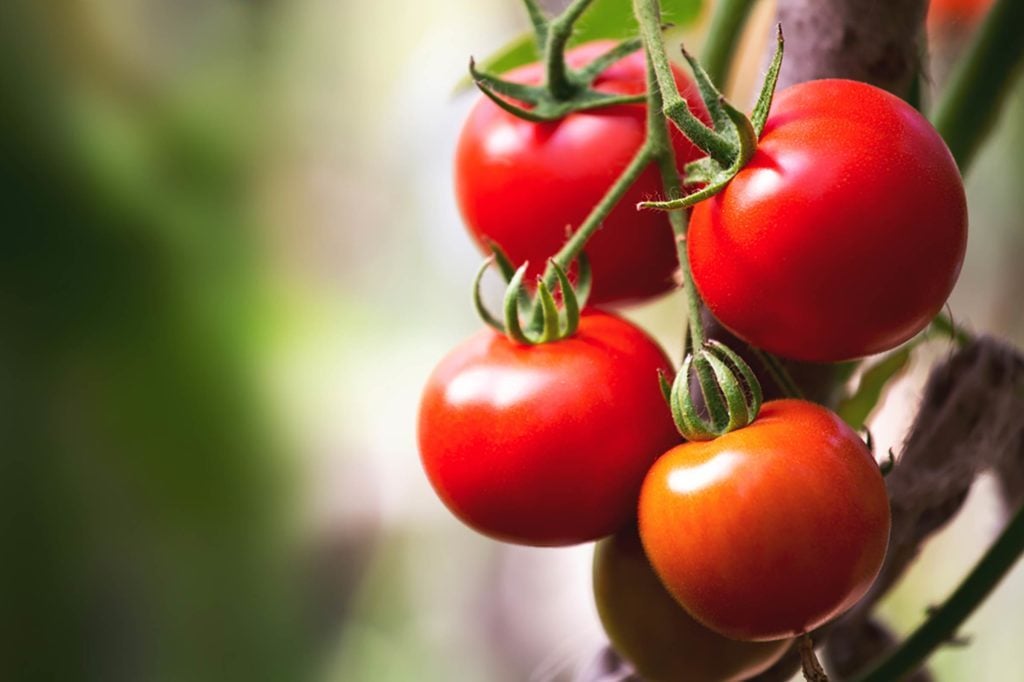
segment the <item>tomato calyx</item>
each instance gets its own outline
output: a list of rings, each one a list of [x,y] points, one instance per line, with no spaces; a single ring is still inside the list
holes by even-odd
[[[576,0],[560,15],[549,19],[535,0],[524,0],[533,27],[536,44],[543,57],[545,75],[542,85],[531,85],[510,81],[478,70],[474,60],[470,60],[469,68],[470,76],[480,91],[498,106],[513,115],[532,122],[547,122],[562,119],[570,113],[617,105],[643,103],[647,98],[643,93],[631,95],[602,92],[592,87],[597,78],[610,66],[641,47],[642,41],[638,38],[624,40],[581,68],[575,69],[569,67],[565,58],[565,51],[575,23],[594,0]]]
[[[716,87],[697,59],[683,47],[682,53],[692,70],[703,100],[712,118],[713,129],[695,130],[692,117],[684,100],[678,97],[665,99],[664,114],[696,145],[708,153],[707,157],[688,163],[685,169],[684,186],[701,186],[698,190],[679,198],[662,201],[645,201],[638,204],[638,209],[676,210],[689,207],[720,192],[752,158],[769,113],[781,66],[784,50],[784,40],[781,25],[777,26],[776,49],[755,105],[749,117],[732,105]]]
[[[517,270],[500,247],[492,243],[492,255],[485,260],[479,269],[473,283],[473,301],[477,313],[486,324],[520,344],[533,345],[557,341],[572,336],[578,329],[582,310],[591,287],[591,271],[586,257],[582,252],[577,259],[577,284],[573,285],[564,269],[555,258],[549,259],[549,265],[555,275],[562,306],[556,300],[553,290],[542,277],[537,277],[536,298],[531,298],[524,284],[525,275],[530,263],[524,262]],[[494,264],[507,283],[503,301],[501,318],[496,317],[487,308],[482,299],[481,286],[483,274]]]
[[[517,117],[532,122],[547,122],[559,120],[574,112],[624,104],[643,103],[646,95],[619,95],[600,92],[590,87],[599,74],[614,62],[640,48],[639,40],[631,39],[619,44],[581,69],[575,70],[565,67],[565,79],[570,93],[564,97],[558,96],[547,81],[543,86],[534,86],[510,81],[479,71],[471,58],[469,67],[470,75],[479,90],[499,107]],[[528,109],[513,102],[520,102],[530,105]]]
[[[710,440],[748,425],[757,417],[763,400],[761,386],[749,365],[733,350],[717,340],[706,340],[699,348],[688,354],[671,385],[664,376],[660,376],[662,391],[669,404],[673,419],[680,434],[690,441]]]

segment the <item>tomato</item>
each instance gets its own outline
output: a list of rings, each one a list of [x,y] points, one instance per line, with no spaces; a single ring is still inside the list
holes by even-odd
[[[934,32],[956,26],[962,29],[968,29],[979,23],[992,5],[993,0],[931,0],[928,5],[927,26],[930,32]]]
[[[767,402],[753,424],[710,441],[681,444],[658,459],[643,483],[639,506],[639,528],[645,550],[662,582],[691,615],[709,628],[735,639],[765,640],[794,636],[811,630],[849,609],[868,589],[881,567],[889,537],[890,511],[885,486],[878,467],[864,443],[837,415],[813,403],[789,399]]]
[[[769,642],[738,641],[726,638],[706,628],[692,618],[666,590],[652,569],[642,549],[636,527],[630,527],[597,544],[594,557],[593,581],[598,614],[615,649],[632,664],[643,679],[653,682],[728,682],[748,679],[766,670],[786,652],[792,640],[786,639]]]
[[[482,97],[472,110],[461,132],[455,159],[455,185],[459,208],[472,236],[486,253],[488,240],[498,243],[517,265],[530,260],[529,282],[562,246],[570,230],[578,227],[623,171],[644,141],[646,125],[644,105],[622,105],[571,114],[557,122],[535,123],[518,118]],[[641,301],[671,289],[677,264],[672,231],[665,215],[653,211],[638,212],[634,207],[638,201],[664,196],[659,173],[653,165],[644,171],[586,246],[594,278],[591,303]],[[611,65],[595,82],[594,88],[605,93],[635,94],[645,92],[644,53],[636,52]],[[569,65],[578,66],[588,63],[614,45],[609,41],[589,43],[566,53]],[[703,121],[709,120],[699,94],[689,77],[677,70],[676,80],[683,95]],[[672,138],[679,167],[703,154],[673,127]],[[536,63],[509,73],[508,80],[534,83],[541,82],[542,69]]]
[[[457,517],[480,532],[500,540],[533,545],[566,545],[588,541],[612,533],[633,518],[641,481],[654,459],[679,439],[659,387],[657,371],[671,372],[671,364],[660,347],[639,328],[618,317],[591,311],[582,316],[578,333],[564,340],[532,346],[520,345],[488,328],[456,347],[436,368],[427,383],[420,406],[418,435],[422,464],[439,497]]]
[[[710,310],[728,329],[747,342],[783,356],[804,361],[841,361],[891,349],[916,334],[939,312],[957,280],[966,247],[967,218],[965,194],[957,166],[942,139],[925,118],[897,97],[867,84],[844,80],[820,80],[795,85],[778,94],[752,160],[720,193],[694,207],[687,242],[695,284]]]

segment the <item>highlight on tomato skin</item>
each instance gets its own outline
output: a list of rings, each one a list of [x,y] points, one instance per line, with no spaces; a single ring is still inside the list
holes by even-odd
[[[462,127],[455,155],[454,176],[458,207],[470,235],[484,253],[490,253],[490,243],[497,243],[517,266],[527,260],[531,264],[525,281],[531,282],[564,243],[570,230],[579,227],[643,144],[646,132],[646,113],[644,104],[622,105],[572,113],[557,122],[537,123],[520,119],[481,96]],[[635,210],[637,202],[664,195],[660,175],[653,164],[644,171],[604,221],[585,249],[592,267],[594,282],[589,301],[595,305],[640,303],[675,288],[673,276],[677,268],[673,233],[664,213]],[[638,50],[613,64],[594,82],[595,89],[608,93],[637,94],[646,91],[644,53]],[[565,58],[572,68],[585,65],[615,45],[609,41],[593,41],[568,51]],[[691,77],[673,66],[678,87],[699,118],[711,122]],[[679,169],[704,154],[672,127],[671,138]],[[511,81],[539,83],[543,77],[540,64],[531,64],[505,75]]]
[[[939,134],[919,112],[889,93],[868,84],[839,79],[804,82],[777,93],[754,156],[721,192],[694,207],[687,237],[687,250],[695,284],[710,311],[727,328],[745,341],[782,357],[811,362],[835,362],[867,356],[894,348],[924,329],[941,310],[958,279],[967,244],[967,205],[962,179],[953,157]]]
[[[594,546],[593,584],[597,610],[603,626],[617,652],[630,662],[643,679],[652,682],[731,682],[748,679],[771,667],[790,647],[792,640],[785,639],[768,642],[738,641],[724,637],[700,624],[689,615],[663,586],[644,554],[635,524]]]
[[[805,401],[789,399],[767,402],[753,424],[710,441],[683,443],[659,458],[644,480],[639,503],[639,527],[644,549],[664,585],[692,616],[709,628],[734,639],[769,640],[806,633],[845,612],[863,596],[878,574],[887,548],[891,513],[885,485],[877,463],[857,434],[828,409]]]
[[[680,441],[660,389],[657,371],[672,373],[671,363],[659,345],[640,328],[616,316],[589,310],[582,315],[577,334],[560,341],[530,346],[520,345],[488,327],[455,348],[435,369],[424,390],[419,411],[418,437],[422,466],[439,497],[458,518],[474,529],[497,540],[537,546],[569,545],[590,541],[613,533],[634,518],[641,480],[658,454]]]

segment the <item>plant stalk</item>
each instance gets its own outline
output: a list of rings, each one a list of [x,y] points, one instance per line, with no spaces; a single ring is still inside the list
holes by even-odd
[[[707,41],[704,48],[701,61],[712,82],[724,92],[736,46],[747,18],[755,0],[720,0],[715,6],[710,25]]]
[[[654,106],[650,97],[657,89],[661,103],[660,109],[680,130],[691,142],[725,167],[730,165],[738,152],[736,146],[700,121],[692,112],[687,102],[679,93],[663,43],[661,27],[660,4],[658,0],[634,0],[634,12],[639,23],[641,36],[655,73],[657,81],[657,87],[648,86],[649,96],[648,107]]]
[[[658,43],[654,48],[646,43],[648,104],[647,115],[647,144],[661,174],[664,192],[672,200],[680,195],[682,181],[677,168],[673,150],[669,138],[667,122],[662,110],[662,94],[657,85],[657,65],[653,52],[663,52],[659,33],[657,39]],[[695,290],[686,249],[686,223],[682,210],[667,211],[674,236],[688,314],[687,334],[692,348],[699,348],[704,344],[705,338],[701,316],[701,301]],[[635,5],[639,6],[647,0],[635,0]]]
[[[998,538],[970,573],[941,607],[931,613],[930,617],[892,654],[869,672],[857,678],[855,682],[887,682],[900,679],[916,670],[936,649],[952,639],[961,625],[988,596],[1014,565],[1024,551],[1024,506],[1021,506]]]

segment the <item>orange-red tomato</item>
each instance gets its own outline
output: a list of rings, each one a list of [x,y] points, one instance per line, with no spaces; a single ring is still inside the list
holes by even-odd
[[[710,441],[685,443],[669,451],[656,462],[643,483],[639,507],[639,527],[645,551],[666,587],[696,619],[718,632],[737,639],[774,639],[805,633],[846,611],[865,593],[880,569],[888,543],[890,511],[884,482],[877,465],[864,443],[838,416],[823,407],[797,399],[767,402],[753,424]]]
[[[654,459],[679,439],[658,384],[657,371],[671,373],[671,365],[662,348],[641,329],[616,316],[593,312],[583,314],[577,333],[564,340],[532,346],[520,345],[488,327],[455,348],[434,370],[423,393],[419,415],[419,444],[422,464],[439,497],[464,523],[496,539],[531,545],[566,545],[593,540],[615,532],[634,517],[640,484]]]
[[[729,682],[747,679],[765,670],[781,657],[792,642],[787,639],[765,642],[736,641],[713,632],[693,619],[666,590],[651,567],[643,550],[635,527],[630,527],[596,544],[593,571],[593,584],[598,613],[605,630],[617,652],[630,662],[643,679],[652,682]]]

